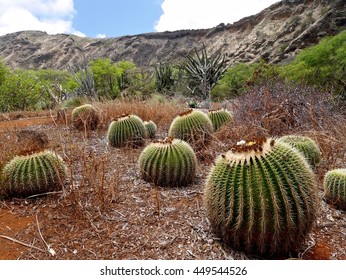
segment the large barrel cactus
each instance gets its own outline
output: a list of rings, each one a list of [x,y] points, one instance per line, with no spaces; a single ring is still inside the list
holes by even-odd
[[[336,207],[341,209],[346,210],[346,169],[336,169],[328,171],[325,175],[323,185],[324,187],[324,195],[327,202],[328,203],[335,206]]]
[[[152,121],[144,121],[144,126],[146,127],[147,133],[147,137],[152,138],[152,139],[155,138],[156,132],[157,132],[157,128],[156,124]]]
[[[53,191],[61,190],[66,178],[66,167],[61,157],[51,151],[46,150],[42,152],[25,156],[17,156],[5,165],[3,169],[4,189],[4,193],[10,196],[23,197]]]
[[[231,121],[232,120],[232,116],[230,112],[228,110],[224,109],[219,109],[217,110],[210,110],[207,114],[211,121],[212,122],[214,131],[218,131],[221,127],[223,125]]]
[[[213,131],[213,127],[212,123],[206,114],[201,111],[191,109],[182,113],[175,118],[171,124],[169,131],[169,137],[181,139],[191,144],[194,148],[198,150],[205,147],[210,142]]]
[[[109,126],[107,135],[109,143],[111,146],[119,148],[122,147],[139,147],[145,144],[146,133],[146,129],[142,120],[142,119],[135,115],[122,115],[110,124]]]
[[[250,253],[268,256],[273,255],[283,255],[297,248],[305,238],[316,218],[318,203],[318,195],[315,177],[309,165],[302,155],[287,144],[270,139],[260,138],[251,141],[241,141],[229,151],[217,158],[207,180],[204,198],[208,217],[215,232],[228,244],[236,249]]]
[[[308,162],[310,165],[315,166],[320,162],[321,158],[321,152],[316,142],[310,138],[306,136],[291,135],[287,135],[278,139],[278,141],[287,143],[288,144],[295,148],[300,152],[301,152]]]
[[[97,127],[99,123],[99,116],[97,111],[93,105],[89,104],[85,104],[80,106],[73,109],[72,114],[72,122],[74,127],[78,129],[80,129],[95,130]]]
[[[146,147],[142,152],[139,159],[140,172],[144,180],[159,186],[184,186],[193,182],[195,176],[197,161],[195,153],[189,144],[182,140],[167,138],[165,140],[153,142]]]

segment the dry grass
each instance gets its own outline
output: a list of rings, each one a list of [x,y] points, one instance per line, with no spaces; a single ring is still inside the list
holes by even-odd
[[[255,135],[276,136],[292,133],[307,134],[318,142],[323,152],[323,160],[316,170],[321,181],[326,170],[336,167],[345,167],[345,139],[346,134],[345,117],[340,114],[336,114],[321,95],[307,91],[302,95],[300,91],[278,85],[275,89],[266,87],[256,89],[228,106],[235,116],[233,122],[214,134],[212,144],[199,154],[199,164],[195,181],[192,185],[184,188],[165,188],[155,187],[140,178],[137,161],[142,149],[116,149],[109,147],[105,136],[108,125],[113,119],[122,114],[129,113],[136,114],[144,120],[153,120],[158,126],[158,134],[156,138],[165,138],[170,124],[175,116],[186,109],[181,104],[146,102],[118,102],[93,104],[101,113],[99,129],[86,134],[74,129],[70,122],[36,126],[32,128],[45,131],[49,138],[49,148],[55,151],[63,157],[68,167],[69,175],[63,192],[50,194],[33,198],[5,200],[0,203],[0,212],[10,211],[20,217],[34,216],[39,218],[39,223],[33,223],[18,232],[14,237],[21,241],[43,249],[42,251],[27,247],[17,258],[26,259],[237,259],[260,258],[234,251],[218,240],[210,230],[203,204],[204,182],[215,157],[239,140]],[[296,252],[290,256],[315,259],[345,259],[346,214],[331,207],[322,200],[322,189],[320,213],[315,228],[304,245]],[[8,130],[0,135],[0,167],[17,151],[12,139],[17,131]],[[55,256],[48,252],[47,247],[40,236],[39,232],[50,247],[56,252]]]

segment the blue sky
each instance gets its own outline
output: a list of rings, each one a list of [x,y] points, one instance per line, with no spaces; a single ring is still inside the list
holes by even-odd
[[[170,31],[182,29],[210,28],[222,23],[232,23],[246,16],[257,13],[279,0],[0,0],[0,35],[25,30],[38,30],[45,31],[50,34],[63,33],[92,37],[114,37],[159,31]]]

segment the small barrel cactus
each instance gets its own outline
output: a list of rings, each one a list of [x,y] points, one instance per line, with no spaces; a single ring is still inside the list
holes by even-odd
[[[189,144],[182,140],[178,139],[173,139],[168,137],[164,140],[154,142],[148,145],[142,152],[139,159],[140,172],[144,180],[159,186],[184,186],[193,182],[195,176],[197,161],[195,153]]]
[[[47,150],[45,151],[25,156],[17,156],[5,165],[3,169],[4,191],[7,195],[21,197],[54,191],[61,190],[66,178],[66,167],[61,157],[51,151]]]
[[[297,149],[300,153],[301,152],[308,162],[310,164],[314,167],[315,166],[320,162],[321,158],[321,153],[319,147],[315,141],[310,138],[305,136],[292,135],[288,135],[282,137],[278,139],[278,141],[286,143]]]
[[[270,139],[260,137],[251,141],[240,141],[231,150],[217,158],[207,180],[204,198],[208,217],[215,232],[228,244],[238,250],[266,256],[273,255],[283,255],[297,248],[309,232],[316,218],[318,205],[318,194],[315,176],[307,162],[300,153],[287,144]]]
[[[182,113],[175,118],[171,124],[169,131],[169,137],[181,139],[191,144],[194,148],[198,150],[204,147],[209,144],[213,130],[213,126],[211,121],[206,114],[201,111],[191,109]]]
[[[122,115],[116,120],[111,122],[109,126],[107,135],[109,143],[112,147],[120,148],[121,147],[139,147],[144,145],[146,136],[146,129],[142,120],[142,119],[135,115]]]
[[[99,116],[97,111],[93,105],[89,104],[85,104],[80,106],[73,109],[72,114],[72,122],[74,127],[78,129],[80,129],[95,130],[97,127],[99,123]]]
[[[210,110],[207,114],[211,121],[212,122],[214,131],[216,131],[220,129],[222,125],[223,125],[231,121],[232,120],[232,116],[230,112],[228,110],[224,109],[220,109],[216,110]]]
[[[146,127],[147,133],[147,137],[154,139],[156,134],[157,128],[156,124],[152,121],[144,121],[144,126]]]
[[[336,169],[328,171],[325,175],[323,185],[324,187],[324,196],[327,202],[328,203],[335,206],[336,207],[341,209],[346,210],[346,169]]]

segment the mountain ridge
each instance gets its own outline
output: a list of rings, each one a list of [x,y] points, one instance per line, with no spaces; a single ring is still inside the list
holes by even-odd
[[[220,52],[227,53],[229,63],[249,63],[264,60],[270,63],[278,63],[291,60],[301,49],[317,43],[319,39],[329,35],[333,35],[346,28],[346,0],[284,0],[274,4],[255,15],[249,16],[231,24],[220,24],[213,28],[207,29],[197,29],[147,33],[102,39],[94,38],[85,38],[67,34],[48,35],[47,33],[39,31],[21,31],[5,35],[0,37],[0,56],[6,64],[14,68],[35,69],[51,68],[56,69],[62,69],[82,63],[84,59],[89,60],[106,57],[115,62],[122,60],[129,60],[142,67],[151,67],[159,62],[168,61],[181,62],[189,52],[203,43],[210,53]]]

